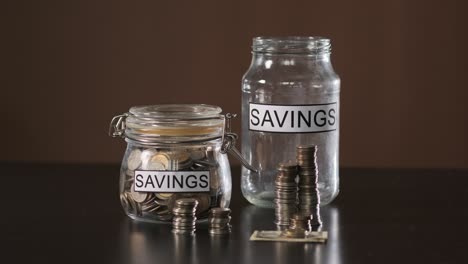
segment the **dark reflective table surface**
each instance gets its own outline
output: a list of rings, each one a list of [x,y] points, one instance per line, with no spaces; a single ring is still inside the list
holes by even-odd
[[[2,242],[0,260],[5,263],[271,263],[467,263],[468,233],[468,170],[426,170],[342,169],[341,174],[341,193],[333,203],[322,208],[323,229],[329,231],[329,240],[324,244],[312,244],[273,242],[250,242],[249,238],[254,230],[274,230],[274,211],[249,205],[241,195],[239,184],[239,168],[233,168],[233,199],[231,204],[233,232],[230,236],[212,237],[207,232],[207,223],[200,224],[194,237],[172,235],[170,225],[136,222],[126,217],[121,210],[118,198],[118,176],[119,170],[117,165],[79,165],[2,163],[1,177],[3,189],[0,193],[2,204],[1,231],[0,238]]]

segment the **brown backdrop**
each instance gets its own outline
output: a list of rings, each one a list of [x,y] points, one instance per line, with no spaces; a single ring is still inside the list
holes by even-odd
[[[168,103],[205,103],[218,105],[231,112],[240,112],[240,80],[249,65],[251,38],[260,35],[320,35],[332,38],[334,67],[342,79],[341,146],[341,163],[345,166],[407,167],[468,167],[468,110],[466,106],[468,91],[465,79],[467,64],[466,7],[455,1],[364,0],[360,1],[153,1],[11,1],[0,9],[1,44],[2,130],[3,148],[0,152],[0,160],[16,161],[77,162],[120,162],[125,143],[107,137],[108,123],[113,115],[124,112],[132,105]]]

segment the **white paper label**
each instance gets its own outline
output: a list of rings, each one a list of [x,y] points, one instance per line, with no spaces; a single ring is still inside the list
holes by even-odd
[[[209,171],[146,171],[136,170],[134,175],[135,185],[135,191],[140,192],[210,192],[210,175]]]
[[[266,132],[289,133],[312,133],[333,131],[337,129],[338,125],[338,104],[335,102],[326,104],[296,105],[275,105],[251,103],[249,105],[249,130]]]

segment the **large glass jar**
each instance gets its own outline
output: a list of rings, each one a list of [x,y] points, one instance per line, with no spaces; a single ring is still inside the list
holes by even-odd
[[[154,222],[169,222],[172,218],[172,210],[177,199],[184,198],[195,198],[199,201],[196,213],[198,219],[203,219],[207,217],[210,209],[214,207],[228,207],[231,199],[231,175],[229,162],[226,154],[221,152],[225,126],[225,118],[220,107],[205,105],[181,105],[157,105],[132,107],[128,113],[114,117],[111,123],[110,135],[124,137],[127,142],[127,148],[121,164],[120,177],[120,201],[125,212],[131,219]]]
[[[330,203],[337,195],[339,191],[338,157],[339,143],[339,103],[340,79],[333,69],[330,59],[330,40],[322,37],[288,37],[278,38],[258,37],[253,39],[253,55],[251,64],[242,81],[242,150],[244,157],[258,172],[242,169],[242,192],[248,201],[261,207],[273,207],[274,191],[274,180],[278,162],[296,159],[296,146],[301,145],[318,145],[317,159],[319,174],[318,186],[320,193],[321,204]]]

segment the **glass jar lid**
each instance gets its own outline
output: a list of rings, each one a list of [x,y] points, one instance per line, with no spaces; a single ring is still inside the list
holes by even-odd
[[[225,117],[221,114],[222,109],[216,106],[200,104],[164,104],[158,105],[137,106],[130,108],[129,112],[123,115],[125,119],[120,126],[122,131],[120,135],[128,139],[144,143],[175,143],[212,140],[223,136],[225,124]],[[118,127],[118,122],[114,122],[117,126]],[[114,128],[117,133],[118,129]]]

